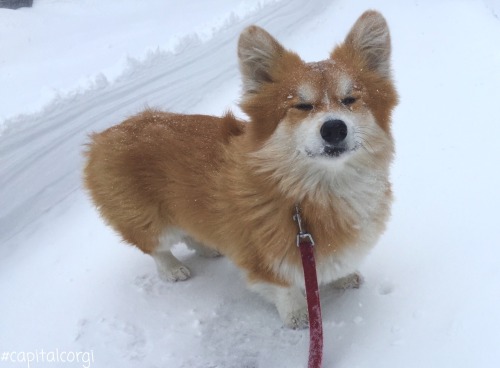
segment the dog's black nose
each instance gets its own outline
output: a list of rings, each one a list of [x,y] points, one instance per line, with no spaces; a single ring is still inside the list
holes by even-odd
[[[327,120],[322,126],[320,130],[320,134],[325,141],[330,144],[337,144],[343,141],[347,136],[348,131],[347,126],[342,120]]]

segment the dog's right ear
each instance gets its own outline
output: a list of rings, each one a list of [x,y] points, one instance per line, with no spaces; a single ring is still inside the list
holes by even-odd
[[[281,44],[277,41],[267,32],[263,29],[257,26],[248,26],[241,34],[239,38],[238,49],[238,53],[240,68],[242,75],[244,93],[255,93],[259,91],[262,84],[272,82],[272,76],[271,72],[273,68],[286,51]]]

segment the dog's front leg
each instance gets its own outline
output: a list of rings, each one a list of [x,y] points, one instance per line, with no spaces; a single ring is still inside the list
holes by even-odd
[[[286,327],[294,329],[300,329],[308,327],[308,318],[307,303],[302,290],[294,286],[284,287],[269,283],[261,282],[256,283],[249,283],[249,287],[251,290],[256,292],[275,305],[282,320]]]

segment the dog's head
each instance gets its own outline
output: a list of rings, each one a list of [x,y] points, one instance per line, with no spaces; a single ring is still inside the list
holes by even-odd
[[[256,26],[249,27],[242,32],[239,40],[238,53],[243,80],[242,110],[252,119],[248,130],[255,145],[255,154],[263,160],[289,160],[298,165],[302,163],[310,167],[324,170],[330,168],[338,169],[353,160],[372,159],[382,155],[389,162],[393,151],[390,127],[391,112],[397,101],[397,95],[391,80],[390,59],[391,49],[389,32],[385,19],[377,11],[367,11],[355,23],[343,43],[335,48],[327,60],[307,64],[296,54],[287,50],[267,32]],[[268,171],[276,171],[280,168],[271,168],[272,164],[268,162]]]

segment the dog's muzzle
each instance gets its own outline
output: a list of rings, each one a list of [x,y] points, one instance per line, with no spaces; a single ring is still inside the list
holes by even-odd
[[[321,127],[320,132],[321,136],[327,144],[325,145],[324,150],[324,154],[328,156],[334,157],[338,157],[347,150],[346,144],[345,140],[348,134],[348,130],[347,126],[344,121],[336,119],[337,120],[329,120],[324,123]]]

